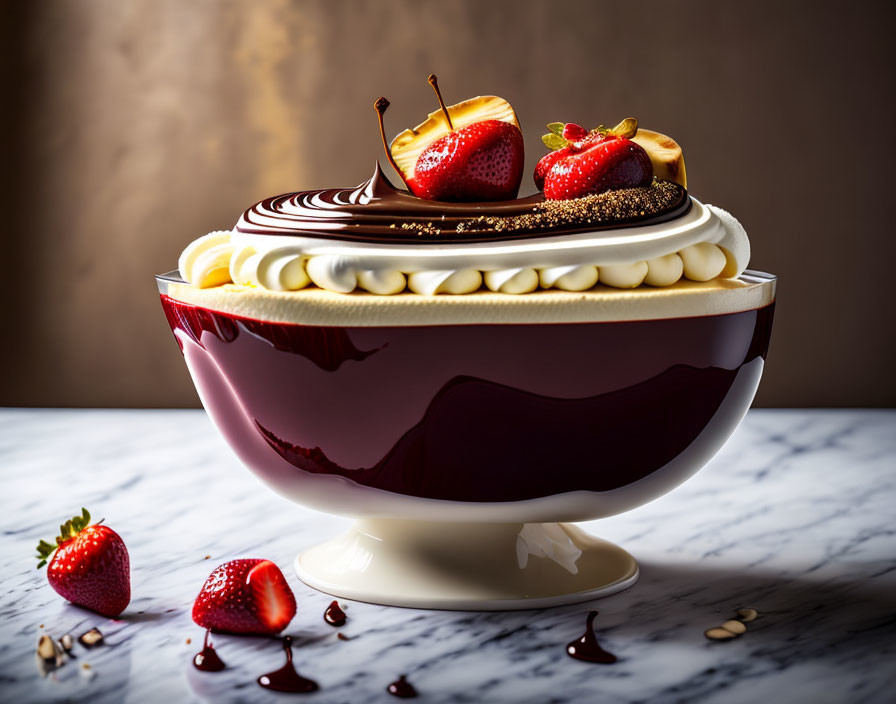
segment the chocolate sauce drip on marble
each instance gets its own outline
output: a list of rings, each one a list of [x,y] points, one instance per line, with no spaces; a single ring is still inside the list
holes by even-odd
[[[333,600],[324,612],[324,618],[325,622],[335,627],[340,627],[345,625],[347,619],[346,615],[339,605],[337,601]]]
[[[588,615],[586,623],[586,632],[578,639],[569,643],[566,647],[567,654],[576,659],[594,663],[607,664],[611,664],[617,662],[617,657],[603,649],[598,643],[593,628],[593,623],[599,611],[591,611]]]
[[[236,228],[238,232],[250,234],[309,236],[319,238],[368,243],[413,245],[489,242],[553,236],[662,223],[680,216],[689,210],[691,202],[684,187],[668,182],[661,182],[663,187],[672,191],[666,207],[650,212],[637,207],[633,216],[603,220],[589,219],[561,226],[497,227],[486,220],[532,215],[545,201],[542,194],[508,201],[488,202],[438,202],[417,198],[406,191],[397,189],[386,177],[377,163],[372,178],[353,189],[324,189],[285,194],[265,199],[246,210]],[[657,188],[657,185],[631,190],[633,195]]]
[[[411,683],[406,680],[406,675],[400,675],[398,679],[387,686],[386,691],[392,695],[399,698],[414,698],[418,696],[418,693]]]
[[[213,646],[209,641],[210,629],[206,629],[202,650],[194,656],[193,663],[196,669],[207,672],[213,672],[220,671],[226,668],[225,663],[221,660]]]
[[[284,636],[282,641],[284,650],[286,654],[286,662],[283,667],[275,671],[260,676],[257,681],[262,688],[280,692],[297,693],[309,693],[319,689],[318,684],[313,680],[303,677],[297,673],[293,664],[292,650],[291,645],[293,639],[289,636]]]

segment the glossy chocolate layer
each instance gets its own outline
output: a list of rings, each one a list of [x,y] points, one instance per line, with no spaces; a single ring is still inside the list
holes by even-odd
[[[537,212],[545,201],[541,194],[511,201],[478,203],[429,201],[415,197],[391,184],[377,163],[373,177],[355,188],[314,190],[276,196],[262,200],[244,213],[236,227],[237,232],[252,234],[281,235],[309,235],[320,238],[359,242],[406,244],[410,242],[422,244],[472,243],[510,240],[597,231],[662,223],[686,213],[690,207],[690,199],[683,187],[666,182],[639,189],[628,189],[601,194],[588,213],[568,224],[552,225],[542,222],[531,225],[520,224],[519,219]],[[651,207],[650,189],[663,189],[662,207]]]
[[[205,396],[221,428],[245,462],[262,474],[296,472],[348,479],[362,486],[410,496],[464,502],[519,501],[579,490],[604,492],[632,485],[660,470],[699,441],[743,375],[767,354],[774,305],[732,314],[690,318],[604,323],[345,328],[270,323],[238,318],[161,297],[170,325],[209,362]],[[721,447],[729,429],[709,444]]]

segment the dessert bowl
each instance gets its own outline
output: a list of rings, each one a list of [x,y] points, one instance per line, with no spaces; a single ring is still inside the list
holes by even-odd
[[[386,158],[406,188],[395,188],[377,164],[371,177],[354,188],[322,188],[266,198],[245,210],[233,230],[211,232],[189,243],[178,259],[178,271],[158,277],[162,303],[205,409],[243,463],[280,494],[312,508],[358,519],[351,531],[299,554],[294,568],[305,583],[334,595],[386,604],[447,609],[513,609],[565,604],[609,594],[634,584],[639,570],[630,554],[569,524],[633,509],[669,491],[695,473],[719,450],[747,411],[757,388],[770,338],[776,278],[747,268],[751,251],[746,231],[730,213],[689,196],[682,149],[673,139],[626,118],[611,128],[552,122],[541,142],[550,149],[532,173],[539,193],[519,199],[525,151],[516,113],[505,99],[483,95],[446,107],[434,75],[428,76],[441,108],[388,143],[383,118],[389,103],[383,96],[374,102]]]
[[[308,585],[341,597],[401,606],[453,609],[533,608],[580,601],[620,591],[637,581],[637,562],[625,551],[567,524],[619,514],[662,496],[698,471],[722,447],[750,406],[761,376],[772,325],[776,278],[749,269],[735,277],[704,282],[683,281],[662,289],[615,290],[602,285],[580,292],[551,290],[520,296],[482,291],[462,296],[344,294],[318,289],[276,291],[232,285],[196,288],[174,272],[156,277],[165,313],[206,411],[242,463],[279,494],[314,509],[358,519],[346,535],[309,549],[295,558],[296,573]]]

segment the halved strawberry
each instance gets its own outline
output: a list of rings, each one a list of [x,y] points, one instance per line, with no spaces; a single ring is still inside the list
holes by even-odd
[[[207,579],[194,603],[192,614],[193,621],[202,627],[218,631],[234,633],[272,635],[279,633],[290,623],[296,612],[295,598],[281,570],[272,561],[261,559],[237,559],[218,566]]]
[[[524,164],[524,143],[515,112],[508,102],[496,96],[478,96],[451,106],[445,106],[435,75],[430,74],[428,81],[437,96],[440,109],[429,114],[428,119],[413,129],[406,129],[387,145],[383,119],[390,102],[381,96],[374,104],[378,117],[383,145],[390,163],[401,176],[411,193],[419,198],[442,201],[491,201],[508,200],[516,197],[522,179]]]
[[[40,568],[48,562],[47,573],[48,581],[54,590],[69,601],[109,617],[116,617],[126,608],[130,600],[129,555],[122,539],[117,533],[107,526],[99,524],[89,525],[90,513],[82,507],[82,514],[71,519],[60,527],[60,534],[55,541],[55,545],[41,539],[37,547]]]
[[[522,134],[517,126],[500,120],[483,120],[452,131],[427,146],[421,153],[415,165],[413,177],[408,180],[408,185],[418,197],[431,200],[448,201],[492,201],[513,199],[517,194],[523,173],[524,159]]]

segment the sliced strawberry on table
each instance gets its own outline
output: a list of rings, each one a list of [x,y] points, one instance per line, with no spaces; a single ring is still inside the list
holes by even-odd
[[[237,559],[218,566],[208,577],[194,603],[192,614],[193,621],[202,627],[221,632],[268,635],[278,634],[290,623],[296,612],[295,598],[281,570],[272,561],[261,559]]]
[[[71,602],[110,617],[116,617],[126,608],[130,600],[129,554],[123,541],[115,531],[101,523],[90,525],[90,513],[82,507],[82,513],[63,524],[54,544],[41,540],[37,548],[40,568],[49,562],[47,569],[48,581],[55,591]]]

